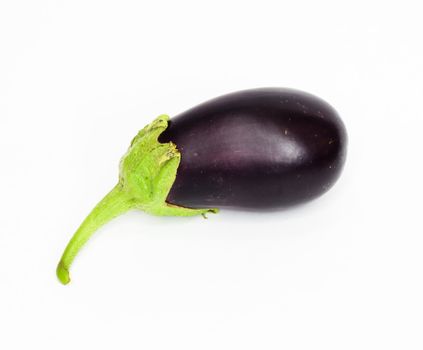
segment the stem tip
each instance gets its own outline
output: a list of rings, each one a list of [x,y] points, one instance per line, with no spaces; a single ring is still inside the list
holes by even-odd
[[[64,266],[62,261],[60,261],[58,265],[56,270],[56,274],[60,282],[65,285],[69,283],[70,282],[70,278],[68,269]]]

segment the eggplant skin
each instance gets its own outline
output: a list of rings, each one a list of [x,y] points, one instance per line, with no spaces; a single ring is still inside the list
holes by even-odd
[[[197,208],[221,207],[260,210],[281,208],[314,199],[331,188],[340,175],[346,158],[347,136],[344,125],[337,113],[330,105],[318,97],[297,90],[282,88],[261,88],[236,92],[221,96],[201,104],[171,119],[168,127],[159,138],[160,142],[174,142],[181,153],[181,162],[177,171],[176,179],[167,198],[167,202],[181,206]]]

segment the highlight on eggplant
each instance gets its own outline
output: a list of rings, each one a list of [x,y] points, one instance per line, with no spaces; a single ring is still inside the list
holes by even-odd
[[[81,224],[68,244],[57,267],[56,274],[63,284],[70,283],[69,269],[78,252],[98,228],[117,216],[134,209],[161,216],[192,216],[218,212],[218,208],[229,208],[255,210],[260,211],[281,208],[311,200],[326,192],[337,180],[345,163],[347,144],[347,135],[344,124],[334,109],[320,98],[297,90],[282,88],[260,88],[230,93],[203,103],[171,119],[166,115],[161,115],[139,132],[132,141],[128,150],[121,160],[118,184],[102,199]]]

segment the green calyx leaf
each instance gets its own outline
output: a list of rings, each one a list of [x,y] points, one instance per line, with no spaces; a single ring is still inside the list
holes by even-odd
[[[170,190],[176,178],[177,169],[180,163],[181,155],[174,143],[160,143],[157,138],[167,128],[169,119],[168,115],[161,115],[138,133],[132,141],[127,153],[121,158],[119,182],[96,206],[82,223],[68,244],[57,267],[57,276],[62,283],[66,284],[70,282],[69,269],[74,259],[79,251],[97,229],[112,219],[131,209],[139,209],[154,215],[167,216],[184,216],[205,215],[210,212],[217,213],[218,209],[199,209],[187,208],[167,203],[166,200]]]

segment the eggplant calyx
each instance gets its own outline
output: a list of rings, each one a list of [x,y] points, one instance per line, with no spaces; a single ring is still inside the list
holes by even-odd
[[[165,143],[160,143],[158,139],[161,133],[167,128],[169,117],[166,115],[161,115],[150,124],[140,131],[132,141],[128,150],[121,160],[120,165],[120,173],[119,182],[122,186],[125,192],[132,198],[133,204],[133,208],[142,210],[151,214],[161,216],[192,216],[211,212],[215,213],[218,209],[198,209],[183,207],[172,204],[166,202],[169,193],[175,181],[181,158],[181,155],[175,144],[171,142]]]
[[[216,213],[218,209],[196,209],[177,206],[166,202],[168,194],[176,178],[177,169],[180,162],[181,155],[174,143],[160,143],[157,138],[167,128],[169,119],[168,115],[161,115],[139,132],[132,141],[127,153],[121,158],[120,166],[119,182],[95,207],[82,223],[66,247],[56,270],[57,277],[61,283],[66,284],[70,283],[69,270],[71,265],[78,252],[95,232],[99,228],[114,218],[132,209],[138,209],[154,215],[165,216],[185,216],[204,215],[209,212]]]

